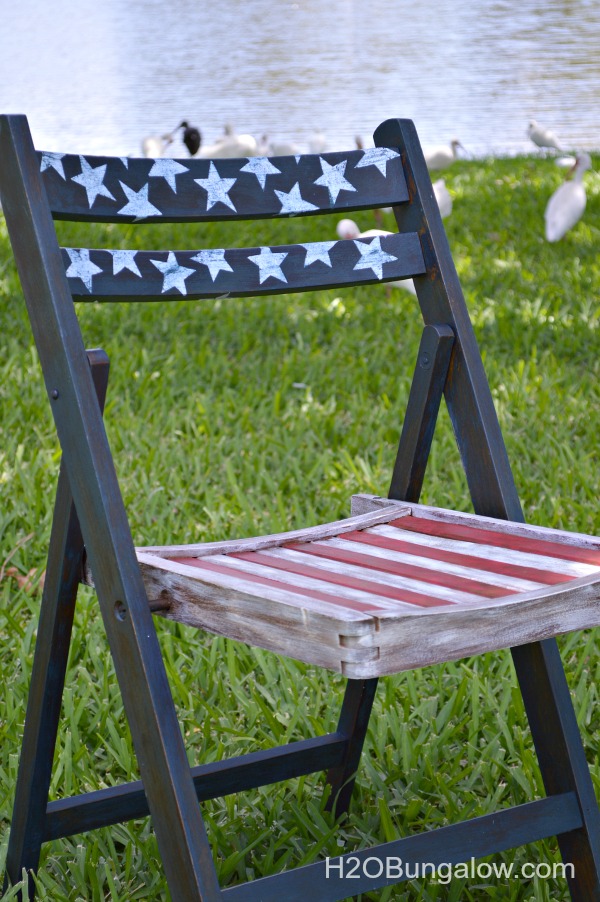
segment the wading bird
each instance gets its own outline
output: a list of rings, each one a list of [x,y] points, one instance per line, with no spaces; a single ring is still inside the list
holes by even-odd
[[[554,132],[545,128],[534,120],[531,120],[528,126],[527,133],[532,142],[541,148],[546,148],[561,151],[562,149]]]
[[[591,167],[591,160],[589,154],[585,152],[579,152],[576,157],[576,163],[572,170],[572,179],[563,183],[553,194],[549,200],[545,212],[545,231],[546,239],[550,242],[555,242],[561,239],[579,220],[583,214],[586,204],[586,192],[582,181],[584,172]]]
[[[200,130],[194,126],[190,126],[187,121],[183,120],[176,130],[183,129],[183,141],[190,155],[195,156],[198,152],[201,145],[202,139]]]
[[[457,139],[453,139],[449,145],[438,146],[424,149],[424,153],[427,167],[430,170],[436,170],[445,168],[451,164],[457,157],[457,150],[459,147],[464,150],[463,146]]]

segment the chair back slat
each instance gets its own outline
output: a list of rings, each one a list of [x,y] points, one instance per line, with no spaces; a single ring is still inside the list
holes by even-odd
[[[189,221],[256,219],[359,210],[406,202],[408,195],[400,154],[391,148],[376,147],[364,150],[298,156],[208,160],[192,158],[177,160],[170,159],[120,158],[39,152],[40,170],[54,219],[115,222],[142,221],[182,222]]]
[[[426,272],[419,238],[416,233],[386,235],[354,240],[327,241],[285,246],[202,250],[198,251],[146,251],[61,248],[70,290],[76,300],[163,300],[171,297],[192,299],[222,297],[239,297],[340,287],[346,284],[369,283],[408,278]]]

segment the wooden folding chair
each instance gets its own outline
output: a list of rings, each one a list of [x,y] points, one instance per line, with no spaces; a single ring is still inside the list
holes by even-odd
[[[35,152],[25,116],[0,118],[0,182],[2,202],[63,453],[7,861],[9,882],[37,869],[42,842],[151,813],[173,900],[338,900],[396,882],[399,874],[366,867],[350,882],[343,877],[349,854],[221,890],[197,801],[325,769],[337,813],[347,810],[379,676],[510,646],[547,795],[519,806],[354,853],[358,859],[400,857],[404,863],[458,863],[554,835],[575,874],[568,877],[573,900],[600,899],[600,817],[555,638],[556,634],[600,624],[600,539],[525,525],[489,389],[415,129],[409,120],[389,120],[376,129],[374,149],[291,157],[220,160],[119,159]],[[359,494],[347,520],[278,535],[195,545],[134,548],[102,420],[107,371],[105,354],[85,351],[73,301],[241,297],[412,278],[425,324],[388,499]],[[342,673],[349,679],[336,732],[215,764],[189,768],[154,625],[152,612]],[[47,802],[76,594],[83,570],[96,591],[141,773],[141,782]],[[130,223],[257,219],[384,207],[393,206],[399,232],[378,238],[264,247],[258,222],[256,247],[163,252],[59,248],[52,219]],[[442,394],[446,399],[476,513],[470,515],[417,504]]]

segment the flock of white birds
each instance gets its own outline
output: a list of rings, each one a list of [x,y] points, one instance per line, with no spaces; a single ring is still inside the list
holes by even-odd
[[[545,211],[545,237],[550,242],[557,242],[580,220],[586,208],[586,193],[582,177],[591,166],[591,156],[583,150],[574,156],[564,156],[562,146],[554,132],[531,119],[526,132],[533,143],[545,153],[562,154],[555,159],[558,165],[569,168],[568,177],[549,199]],[[302,148],[293,142],[272,141],[265,136],[258,140],[250,134],[237,134],[230,125],[225,127],[223,135],[210,145],[203,144],[200,130],[184,121],[172,132],[162,136],[149,136],[142,141],[143,156],[154,158],[166,156],[171,145],[179,133],[190,155],[209,159],[246,157],[295,155],[302,152]],[[464,148],[456,138],[447,145],[425,148],[424,153],[427,166],[430,171],[445,169],[457,159],[459,149],[464,152]],[[375,229],[363,233],[352,220],[344,219],[337,226],[339,237],[350,238],[367,237],[391,233]],[[452,200],[442,177],[432,184],[442,217],[450,215],[452,208]],[[327,142],[322,132],[315,132],[308,141],[308,150],[312,153],[323,153],[327,148]],[[412,280],[402,280],[401,287],[412,289]],[[363,147],[361,139],[356,138],[357,147]]]

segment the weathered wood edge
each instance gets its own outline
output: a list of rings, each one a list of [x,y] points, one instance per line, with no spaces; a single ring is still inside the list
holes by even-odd
[[[415,503],[410,503],[411,514],[427,519],[494,530],[513,535],[546,540],[582,548],[600,549],[600,537],[530,524],[429,506]],[[384,509],[390,505],[403,503],[375,495],[363,493],[352,496],[351,502],[351,515],[356,516]]]
[[[418,617],[404,614],[394,620],[381,621],[377,632],[379,655],[377,661],[364,664],[350,663],[343,668],[344,675],[351,678],[367,678],[389,675],[402,671],[464,658],[469,656],[539,641],[574,631],[600,625],[600,578],[586,577],[564,585],[557,591],[555,587],[472,607],[457,605],[453,608],[426,610]],[[346,645],[357,647],[362,642],[360,637],[346,639]],[[437,617],[434,623],[427,621],[430,616]]]
[[[302,542],[313,541],[346,532],[388,522],[395,518],[410,514],[410,507],[406,503],[395,501],[393,510],[382,511],[381,507],[336,521],[296,530],[262,536],[212,542],[162,546],[140,546],[135,549],[139,553],[155,555],[169,559],[179,556],[194,557],[202,557],[215,554],[233,553],[239,551],[261,550],[288,542]]]

